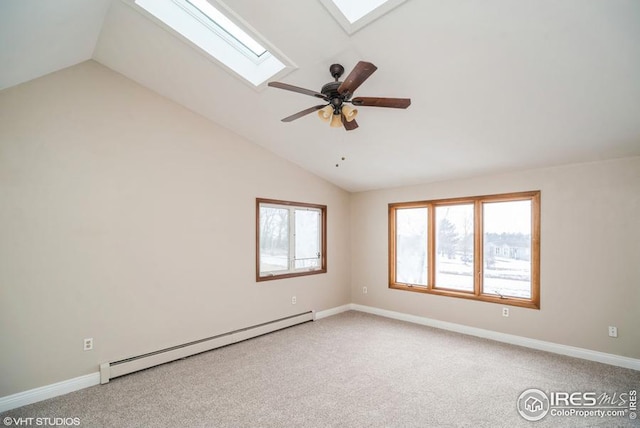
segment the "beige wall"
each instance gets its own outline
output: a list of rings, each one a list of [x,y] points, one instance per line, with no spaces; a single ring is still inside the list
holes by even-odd
[[[351,199],[352,281],[352,299],[355,303],[511,334],[640,359],[640,158],[635,158],[528,171],[463,180],[354,194]],[[387,203],[522,191],[541,189],[541,310],[511,307],[509,319],[501,316],[501,305],[489,303],[388,289]],[[608,337],[608,325],[618,326],[618,339]],[[368,286],[368,294],[362,294],[362,286]]]
[[[321,310],[349,303],[349,194],[107,69],[91,61],[0,92],[0,397],[97,371],[101,362],[132,356],[312,309]],[[328,274],[255,283],[255,197],[275,198],[328,205]],[[81,350],[84,337],[94,337],[95,349],[89,353]],[[291,295],[297,295],[297,306],[291,305]]]
[[[90,61],[1,92],[0,100],[0,397],[97,371],[99,363],[132,356],[311,309],[322,310],[352,302],[502,332],[640,359],[640,157],[355,194],[351,195],[103,67]],[[387,203],[530,190],[542,190],[541,310],[511,307],[511,317],[502,318],[500,305],[387,289]],[[255,197],[328,204],[328,274],[255,283]],[[94,337],[95,350],[82,352],[82,338]],[[607,337],[607,325],[617,325],[620,338]],[[291,295],[297,295],[297,306],[290,305]]]

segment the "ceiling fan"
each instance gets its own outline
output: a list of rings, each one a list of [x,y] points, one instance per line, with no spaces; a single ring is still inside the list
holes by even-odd
[[[344,72],[344,67],[339,64],[332,64],[329,69],[334,81],[324,85],[319,92],[279,82],[269,82],[268,86],[300,93],[322,99],[328,103],[314,106],[282,119],[283,122],[291,122],[315,111],[323,121],[329,122],[331,127],[343,127],[348,131],[358,128],[358,124],[355,120],[358,110],[346,104],[349,103],[356,106],[363,106],[397,108],[406,109],[412,103],[409,98],[358,97],[351,99],[356,89],[377,70],[376,66],[368,62],[360,61],[342,83],[339,79]]]

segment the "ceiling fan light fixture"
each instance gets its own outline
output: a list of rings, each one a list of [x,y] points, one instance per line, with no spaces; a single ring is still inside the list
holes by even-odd
[[[343,126],[341,116],[340,114],[333,114],[332,119],[331,117],[330,127],[337,128],[339,128]]]
[[[352,107],[347,105],[343,105],[342,109],[342,113],[347,121],[348,122],[349,122],[353,121],[356,117],[358,113],[358,110]]]
[[[332,119],[333,113],[333,107],[330,105],[328,105],[318,111],[318,115],[320,119],[324,122],[328,122]]]

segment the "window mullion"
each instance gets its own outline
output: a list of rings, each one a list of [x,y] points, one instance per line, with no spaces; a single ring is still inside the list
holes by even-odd
[[[318,260],[321,266],[321,259],[323,256],[322,252],[323,248],[322,243],[322,238],[323,228],[322,226],[318,227],[317,242],[317,244],[318,252],[317,250]],[[322,219],[320,211],[316,211],[317,217],[318,215],[317,222],[320,226],[321,223],[321,219]]]
[[[296,232],[295,227],[295,217],[296,211],[294,207],[290,207],[289,210],[290,213],[289,218],[289,229],[290,233],[289,234],[289,271],[291,272],[295,271],[295,257],[296,253],[295,242],[295,236]]]
[[[428,281],[427,288],[431,290],[435,287],[435,267],[436,263],[435,244],[436,235],[435,232],[435,207],[430,203],[427,207],[428,222],[427,224],[428,230],[427,235],[428,246],[427,250],[428,260]]]
[[[474,293],[476,296],[480,296],[482,292],[483,265],[484,261],[483,247],[482,236],[483,238],[482,202],[477,200],[474,203],[474,271]]]

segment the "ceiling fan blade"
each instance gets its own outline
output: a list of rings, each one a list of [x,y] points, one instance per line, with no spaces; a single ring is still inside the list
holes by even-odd
[[[354,119],[350,122],[348,122],[343,113],[342,118],[342,122],[346,131],[354,130],[354,129],[358,128],[359,125],[357,123],[355,119]]]
[[[317,105],[301,111],[297,113],[287,117],[281,120],[283,122],[290,122],[313,112],[321,109],[325,107],[325,105]]]
[[[369,77],[377,70],[377,67],[371,63],[362,61],[360,61],[350,73],[337,90],[341,95],[346,93],[353,94],[358,87]]]
[[[411,105],[411,99],[407,98],[391,98],[369,97],[357,97],[351,100],[351,101],[354,106],[370,106],[377,107],[400,108],[405,109]]]
[[[268,82],[268,86],[282,89],[303,94],[312,96],[323,99],[328,100],[324,94],[311,90],[280,82]]]

